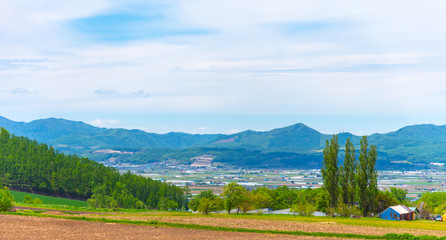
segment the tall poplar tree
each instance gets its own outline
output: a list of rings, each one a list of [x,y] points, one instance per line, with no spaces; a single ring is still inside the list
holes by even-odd
[[[360,142],[360,148],[359,163],[357,169],[356,179],[357,183],[359,200],[359,204],[365,217],[369,212],[374,210],[375,200],[376,196],[378,192],[377,183],[377,172],[375,168],[377,157],[377,153],[376,146],[372,145],[370,151],[368,151],[368,145],[367,136],[363,136]]]
[[[340,185],[342,190],[341,195],[342,193],[342,198],[344,203],[351,206],[355,202],[356,188],[356,182],[355,177],[357,165],[357,162],[355,158],[355,149],[353,143],[348,138],[345,147],[345,156],[343,164],[340,168]]]
[[[368,173],[370,180],[369,179],[368,192],[369,211],[374,212],[376,211],[375,206],[376,208],[375,200],[378,193],[379,192],[378,187],[377,181],[378,175],[377,171],[375,167],[377,158],[377,150],[375,145],[371,145],[370,150],[368,154]]]
[[[332,138],[329,142],[327,139],[325,148],[323,151],[323,155],[324,159],[322,169],[321,167],[322,178],[324,183],[324,187],[329,194],[329,203],[330,207],[336,207],[338,195],[339,172],[338,165],[338,154],[339,150],[338,137],[334,134]]]

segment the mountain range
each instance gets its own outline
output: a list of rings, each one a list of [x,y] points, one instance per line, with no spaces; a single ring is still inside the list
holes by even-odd
[[[268,131],[246,131],[231,135],[219,134],[192,134],[172,132],[165,134],[150,133],[139,130],[116,129],[98,128],[82,122],[54,118],[42,119],[29,122],[16,122],[0,116],[0,126],[18,136],[24,136],[53,146],[61,152],[91,157],[95,160],[104,161],[112,157],[122,162],[128,161],[141,163],[169,159],[175,159],[185,162],[196,155],[212,153],[217,156],[216,160],[234,165],[289,167],[298,166],[318,166],[322,161],[322,150],[325,145],[325,141],[331,138],[331,134],[323,134],[301,123]],[[423,167],[430,162],[446,162],[446,125],[439,126],[430,124],[424,124],[404,127],[396,131],[383,134],[373,134],[368,137],[369,143],[377,146],[379,155],[378,161],[380,166],[385,168],[414,167]],[[357,136],[350,133],[339,133],[338,137],[341,150],[347,138],[350,138],[358,150],[361,136]],[[120,151],[136,153],[126,156],[116,153]],[[105,149],[112,150],[108,152],[100,151]]]

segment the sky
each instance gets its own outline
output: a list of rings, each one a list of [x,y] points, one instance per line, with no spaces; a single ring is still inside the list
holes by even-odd
[[[29,121],[51,117],[82,121],[99,127],[141,129],[149,132],[234,133],[248,129],[264,131],[299,123],[303,123],[323,133],[349,132],[360,135],[394,131],[407,125],[430,123],[440,125],[446,124],[446,5],[446,1],[438,0],[419,1],[411,0],[362,1],[332,0],[277,0],[273,1],[257,0],[180,0],[174,1],[128,0],[124,1],[106,0],[1,0],[0,5],[0,115],[15,121]]]

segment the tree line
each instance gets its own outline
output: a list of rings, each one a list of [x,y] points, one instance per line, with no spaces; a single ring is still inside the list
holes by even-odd
[[[251,210],[258,210],[260,209],[268,211],[286,209],[290,208],[290,211],[300,215],[310,215],[317,211],[325,212],[328,215],[335,215],[348,217],[353,216],[361,217],[363,213],[361,209],[355,206],[350,206],[340,201],[335,208],[331,206],[329,192],[324,188],[310,189],[296,189],[290,188],[285,185],[274,189],[270,189],[266,187],[260,187],[250,191],[235,182],[233,182],[226,185],[223,189],[223,193],[219,195],[215,194],[211,190],[203,191],[189,200],[189,208],[193,211],[197,211],[207,215],[212,212],[225,211],[228,213],[245,213]],[[404,204],[412,207],[412,204],[406,201],[406,195],[407,191],[392,187],[388,190],[384,191],[378,191],[377,196],[375,200],[378,205],[376,209],[382,211],[388,207],[393,205]]]
[[[321,172],[324,185],[324,189],[328,192],[329,198],[329,206],[334,209],[341,203],[345,205],[349,208],[354,206],[356,202],[365,217],[370,213],[375,213],[381,210],[378,206],[377,198],[379,191],[377,185],[378,174],[375,167],[377,158],[377,150],[375,145],[371,145],[369,150],[368,145],[367,136],[363,136],[360,142],[359,159],[356,161],[355,152],[355,148],[352,142],[348,138],[345,144],[345,156],[342,166],[338,162],[338,157],[339,149],[338,138],[335,134],[331,139],[326,141],[326,145],[323,151],[323,164]]]
[[[225,186],[221,197],[209,191],[205,191],[191,199],[189,206],[192,210],[207,213],[225,209],[229,214],[234,208],[237,213],[257,209],[265,208],[272,210],[289,208],[294,212],[304,215],[308,215],[316,210],[324,212],[330,215],[335,214],[343,216],[359,215],[366,216],[372,213],[378,213],[393,205],[402,204],[410,206],[414,205],[406,200],[407,191],[393,187],[386,191],[380,191],[377,184],[378,174],[375,167],[377,159],[377,149],[375,145],[368,146],[367,136],[362,137],[360,143],[359,156],[357,160],[354,144],[348,138],[345,144],[345,155],[343,163],[339,164],[338,154],[340,150],[338,138],[335,134],[331,139],[326,141],[326,145],[323,151],[323,164],[321,171],[323,182],[323,187],[319,189],[309,189],[305,190],[289,189],[286,185],[275,189],[270,189],[263,187],[249,191],[234,182]]]
[[[183,190],[173,185],[129,173],[120,174],[116,169],[102,165],[92,160],[74,155],[65,155],[56,151],[52,147],[27,138],[11,135],[5,128],[0,128],[0,186],[4,185],[10,188],[30,192],[36,192],[50,195],[81,199],[87,199],[91,207],[122,208],[178,209],[187,207]]]

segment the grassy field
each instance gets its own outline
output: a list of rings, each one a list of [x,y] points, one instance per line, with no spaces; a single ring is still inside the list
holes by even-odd
[[[23,203],[25,195],[30,195],[34,200],[34,198],[38,198],[43,201],[42,202],[43,204],[48,205],[61,205],[77,207],[88,207],[88,205],[86,201],[75,200],[62,198],[48,196],[30,193],[20,192],[11,190],[10,192],[14,197],[16,203]]]

